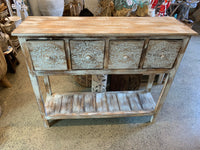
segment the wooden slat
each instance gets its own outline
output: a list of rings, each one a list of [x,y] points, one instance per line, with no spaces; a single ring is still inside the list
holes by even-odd
[[[67,113],[68,114],[72,112],[72,105],[73,101],[72,100],[73,96],[70,96],[64,95],[63,98],[61,112],[61,114],[66,114]]]
[[[92,94],[88,95],[90,94],[86,94],[85,97],[84,101],[85,100],[84,108],[85,106],[85,112],[95,112],[96,111],[95,107],[96,103],[96,99],[94,95]]]
[[[54,97],[52,97],[49,95],[47,95],[45,106],[46,110],[46,115],[51,115],[52,112],[55,112],[55,107],[56,105],[54,103]]]
[[[137,111],[142,110],[141,106],[138,99],[137,94],[133,93],[134,94],[127,94],[127,96],[129,100],[131,108],[131,110],[133,110]]]
[[[83,108],[84,103],[83,96],[84,95],[80,95],[76,94],[73,96],[73,113],[79,113],[84,111]]]
[[[118,93],[117,96],[120,109],[120,111],[131,111],[129,99],[127,97],[125,93]]]
[[[142,109],[145,110],[154,110],[156,105],[151,94],[149,93],[138,93],[138,95],[140,102],[142,106]]]
[[[107,99],[105,93],[97,93],[96,96],[96,101],[97,111],[100,112],[107,112],[108,110],[107,103]]]
[[[119,107],[116,95],[114,94],[106,94],[107,98],[107,100],[108,108],[110,112],[119,111]]]
[[[55,98],[54,103],[55,101],[54,105],[55,103],[55,113],[58,114],[60,113],[62,104],[63,96],[62,95],[60,96],[61,95],[56,95]]]

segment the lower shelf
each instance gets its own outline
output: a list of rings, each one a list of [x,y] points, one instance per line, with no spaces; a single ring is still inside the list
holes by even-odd
[[[152,115],[156,105],[151,94],[146,92],[140,91],[128,91],[124,92],[117,92],[95,93],[90,93],[92,92],[84,93],[80,93],[66,94],[62,95],[56,94],[47,97],[45,105],[46,115],[46,119],[55,119],[88,118],[97,118],[118,117],[133,116]]]

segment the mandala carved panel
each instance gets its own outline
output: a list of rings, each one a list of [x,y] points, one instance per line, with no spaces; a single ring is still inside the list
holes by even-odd
[[[147,52],[145,60],[143,67],[144,68],[172,68],[177,56],[179,51],[180,51],[182,44],[182,40],[150,40],[148,46]]]
[[[138,68],[138,67],[140,60],[141,55],[144,43],[144,40],[128,40],[124,41],[110,41],[109,57],[109,61],[108,68],[111,69],[119,69],[134,68]]]
[[[66,57],[64,49],[64,41],[60,41],[29,41],[27,42],[29,49],[30,54],[33,62],[34,69],[37,70],[67,70],[67,64]]]
[[[104,57],[105,41],[101,40],[96,41],[84,40],[72,40],[70,41],[71,57],[72,65],[72,69],[102,69],[103,67]]]

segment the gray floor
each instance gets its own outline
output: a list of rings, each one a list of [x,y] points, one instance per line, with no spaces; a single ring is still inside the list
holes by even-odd
[[[142,150],[180,150],[200,150],[200,36],[196,37],[193,37],[190,43],[179,69],[166,101],[154,124],[150,125],[145,123],[149,118],[147,117],[133,118],[100,119],[72,120],[65,120],[57,122],[54,126],[49,129],[44,128],[37,106],[30,82],[28,76],[22,55],[20,52],[18,56],[21,63],[17,70],[17,74],[8,74],[8,78],[13,85],[11,89],[0,88],[0,104],[3,109],[3,114],[0,119],[0,149],[4,149],[25,150],[29,149],[40,150],[44,149],[51,150],[63,150],[65,149],[76,150],[80,149],[85,150],[93,149],[97,150],[104,149],[111,150],[109,149],[119,150],[123,149]],[[60,79],[57,77],[51,78],[54,85],[53,89],[58,89],[62,91],[69,88],[71,91],[80,90],[84,90],[76,84],[71,77],[64,77]]]

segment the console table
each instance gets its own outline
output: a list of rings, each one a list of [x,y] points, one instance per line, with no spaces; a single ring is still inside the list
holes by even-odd
[[[147,115],[152,116],[151,122],[160,110],[169,90],[187,46],[192,35],[198,34],[185,25],[171,17],[139,17],[141,18],[133,17],[29,17],[11,34],[19,37],[20,42],[33,88],[45,127],[49,127],[49,120],[60,119],[96,118],[117,117],[140,116]],[[49,76],[58,75],[65,75],[92,75],[92,88],[91,92],[81,92],[57,94],[51,92],[51,86]],[[106,92],[107,74],[138,74],[149,75],[148,83],[145,90],[131,91]],[[156,74],[165,74],[165,81],[157,103],[156,104],[151,94],[151,90]],[[38,82],[38,76],[43,76],[47,95],[45,100],[43,97]]]

